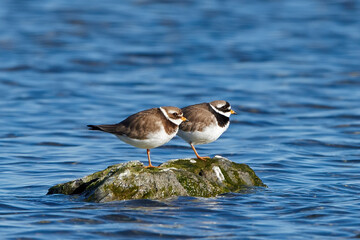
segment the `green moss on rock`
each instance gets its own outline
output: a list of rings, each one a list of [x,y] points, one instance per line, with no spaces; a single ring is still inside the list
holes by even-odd
[[[99,202],[105,202],[118,200],[135,199],[161,199],[178,196],[213,197],[219,194],[238,191],[245,187],[252,186],[265,186],[248,165],[235,163],[223,157],[215,157],[206,161],[195,159],[183,159],[171,160],[160,165],[160,168],[144,168],[143,164],[138,161],[135,161],[111,166],[106,169],[76,180],[54,186],[49,189],[48,194],[56,194],[79,195],[86,201]]]

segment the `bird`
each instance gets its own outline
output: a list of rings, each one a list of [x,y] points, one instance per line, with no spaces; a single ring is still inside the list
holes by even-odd
[[[201,160],[205,160],[210,157],[201,157],[197,152],[194,145],[205,144],[213,142],[219,138],[227,129],[230,123],[230,115],[237,113],[231,109],[231,105],[227,101],[221,100],[217,100],[207,103],[202,103],[188,106],[181,109],[187,121],[180,124],[178,134],[184,140],[189,143],[195,154],[197,158]]]
[[[162,106],[164,107],[153,108],[141,111],[128,117],[124,120],[116,124],[96,125],[87,125],[90,130],[98,130],[113,134],[124,142],[138,148],[147,149],[147,154],[149,165],[144,168],[148,168],[155,167],[151,164],[150,153],[150,149],[158,147],[170,141],[177,134],[180,124],[187,119],[184,117],[181,109],[173,106]]]

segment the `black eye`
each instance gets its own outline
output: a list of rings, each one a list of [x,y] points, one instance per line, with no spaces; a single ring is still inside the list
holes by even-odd
[[[223,112],[230,112],[230,110],[227,106],[223,106],[223,107],[217,109]]]
[[[227,101],[226,104],[221,107],[218,107],[218,111],[219,110],[223,112],[230,112],[231,110],[231,109],[230,105]]]
[[[176,113],[173,113],[173,116],[176,117],[178,116],[178,113],[174,112]]]

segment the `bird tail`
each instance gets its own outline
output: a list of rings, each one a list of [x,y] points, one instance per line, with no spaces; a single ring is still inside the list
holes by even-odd
[[[88,128],[89,126],[89,130],[98,130],[111,133],[115,133],[116,131],[116,126],[114,125],[87,125]]]
[[[95,125],[88,125],[86,126],[90,129],[88,130],[101,130],[99,126]]]

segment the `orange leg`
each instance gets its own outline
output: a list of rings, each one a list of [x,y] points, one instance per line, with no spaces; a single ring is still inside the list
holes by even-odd
[[[150,153],[150,149],[147,149],[147,153],[149,165],[144,168],[159,168],[157,167],[156,167],[151,164]]]
[[[203,157],[199,156],[193,144],[190,144],[197,158],[201,160],[206,161],[206,159],[210,159],[210,157]]]

